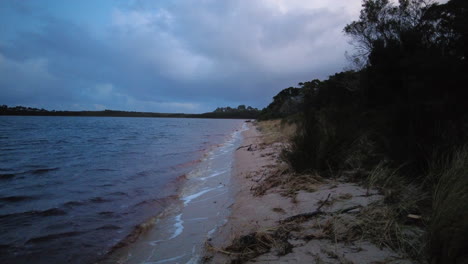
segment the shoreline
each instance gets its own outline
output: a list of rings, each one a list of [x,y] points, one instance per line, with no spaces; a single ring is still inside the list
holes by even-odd
[[[288,170],[288,165],[279,159],[281,151],[287,144],[285,135],[273,141],[270,136],[276,132],[265,131],[256,123],[251,123],[248,130],[243,132],[242,148],[235,151],[235,166],[230,188],[234,198],[226,224],[219,228],[207,242],[205,248],[204,263],[410,263],[414,263],[384,245],[363,237],[359,238],[352,230],[360,224],[365,213],[379,210],[378,206],[384,198],[377,190],[369,190],[345,178],[331,179],[324,179],[317,175],[296,175]],[[314,211],[311,217],[306,216]],[[284,126],[277,123],[277,127]]]
[[[160,213],[141,224],[119,245],[115,247],[102,259],[97,262],[101,264],[114,263],[199,263],[202,257],[204,242],[217,228],[225,223],[225,219],[229,213],[229,205],[233,202],[229,192],[233,159],[232,155],[239,144],[241,139],[241,133],[245,126],[242,122],[240,127],[233,130],[222,144],[217,144],[206,151],[201,160],[192,170],[183,177],[183,183],[179,187],[175,198],[170,205]]]

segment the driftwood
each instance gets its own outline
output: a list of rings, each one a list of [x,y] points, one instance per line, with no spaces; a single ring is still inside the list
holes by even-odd
[[[262,174],[262,175],[259,179],[255,180],[253,180],[257,183],[261,181],[267,174],[266,173],[266,169],[265,169]]]
[[[236,149],[236,151],[242,148],[249,148],[246,150],[252,149],[252,144],[249,145],[241,146]]]
[[[299,214],[292,216],[280,221],[280,223],[285,223],[294,221],[298,219],[308,219],[321,214],[323,214],[325,213],[321,211],[321,209],[326,203],[329,199],[331,194],[329,193],[327,197],[319,206],[315,211],[306,213]]]
[[[321,208],[325,205],[328,200],[330,196],[330,194],[329,194],[326,199],[326,200],[322,202],[318,208],[315,211],[311,212],[298,214],[279,221],[281,224],[290,222],[294,221],[298,219],[302,219],[306,220],[319,215],[330,214],[342,214],[363,207],[360,205],[352,206],[344,209],[338,210],[334,212],[325,212],[321,211]]]
[[[253,145],[251,144],[249,145],[241,146],[236,149],[236,151],[243,148],[249,148],[246,150],[251,151],[252,150],[251,146]]]

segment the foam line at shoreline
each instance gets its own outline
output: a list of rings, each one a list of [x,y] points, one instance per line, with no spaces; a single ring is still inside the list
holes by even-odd
[[[222,170],[224,171],[216,172],[214,173],[209,176],[203,177],[198,178],[201,180],[204,180],[212,178],[223,174],[229,172],[229,170]]]
[[[206,189],[194,194],[181,198],[182,201],[184,201],[184,206],[185,206],[193,200],[201,196],[206,193],[220,188],[224,186],[217,186],[219,187],[210,188]]]
[[[176,222],[175,222],[174,226],[176,229],[174,233],[168,240],[174,239],[182,233],[184,229],[183,222],[185,222],[181,219],[182,215],[183,214],[180,214],[176,216],[175,219]]]
[[[175,261],[184,257],[186,255],[184,254],[182,255],[166,259],[161,260],[154,262],[145,262],[142,264],[157,264],[168,263],[170,263],[168,262],[173,263],[173,261]]]

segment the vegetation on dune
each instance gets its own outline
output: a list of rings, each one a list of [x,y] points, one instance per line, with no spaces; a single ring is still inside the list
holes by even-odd
[[[280,118],[293,115],[298,122],[299,129],[283,156],[296,172],[316,172],[322,176],[342,174],[351,175],[369,186],[380,189],[385,196],[385,215],[394,219],[392,226],[394,232],[382,243],[401,250],[416,259],[422,260],[424,251],[431,263],[463,263],[468,260],[468,255],[462,249],[468,233],[467,217],[468,191],[468,150],[460,147],[468,144],[468,113],[466,105],[468,98],[468,60],[468,1],[452,0],[445,4],[436,4],[421,0],[400,0],[397,5],[387,0],[364,0],[359,19],[347,25],[343,31],[353,39],[357,52],[351,58],[357,70],[338,73],[325,80],[316,80],[300,83],[298,88],[291,87],[280,92],[269,106],[262,111],[260,119]],[[423,218],[418,223],[426,226],[428,241],[417,246],[407,244],[401,232],[401,225],[406,224],[408,214],[416,214]],[[368,214],[367,218],[374,222],[373,215]]]

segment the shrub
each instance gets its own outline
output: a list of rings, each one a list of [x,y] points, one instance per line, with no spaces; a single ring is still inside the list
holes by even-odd
[[[349,147],[356,141],[360,132],[357,115],[352,114],[353,111],[341,110],[334,108],[326,108],[310,113],[304,120],[301,131],[293,138],[291,147],[284,152],[285,159],[291,164],[293,169],[299,172],[310,170],[326,171],[332,169],[338,169],[343,168]]]

